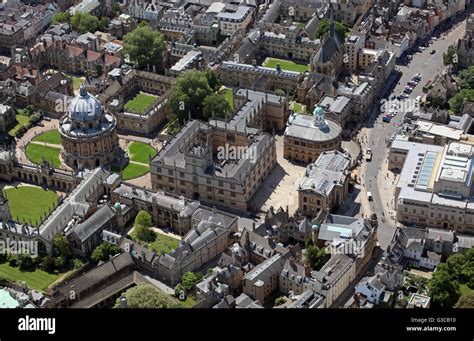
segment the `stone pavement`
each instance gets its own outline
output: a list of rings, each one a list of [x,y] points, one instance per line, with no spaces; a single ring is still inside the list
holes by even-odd
[[[276,143],[277,164],[262,183],[250,201],[250,205],[256,209],[265,212],[272,206],[276,209],[280,207],[284,209],[288,206],[290,216],[298,209],[298,195],[297,188],[300,180],[306,169],[306,165],[293,163],[283,157],[283,135],[275,135]]]

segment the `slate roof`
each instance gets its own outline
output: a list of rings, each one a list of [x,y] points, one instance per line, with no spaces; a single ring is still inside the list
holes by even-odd
[[[99,230],[113,218],[115,217],[115,213],[111,207],[107,204],[103,206],[82,223],[74,227],[69,233],[75,233],[82,243],[84,242]]]

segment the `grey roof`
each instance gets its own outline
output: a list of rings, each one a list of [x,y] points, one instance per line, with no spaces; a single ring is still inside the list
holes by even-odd
[[[87,240],[91,236],[99,230],[106,224],[114,217],[115,217],[115,213],[110,206],[106,204],[96,211],[93,215],[88,218],[82,223],[74,227],[69,233],[75,233],[79,239],[83,242]]]
[[[266,133],[261,133],[256,129],[236,126],[220,120],[211,120],[209,124],[194,120],[189,120],[177,135],[166,144],[158,153],[151,162],[158,168],[162,165],[176,167],[177,171],[186,167],[186,163],[185,152],[200,157],[207,157],[207,146],[199,145],[197,140],[198,134],[211,134],[212,129],[224,129],[235,132],[244,133],[251,142],[238,161],[219,166],[214,165],[207,168],[197,167],[196,173],[200,174],[199,180],[204,185],[207,177],[224,178],[228,181],[231,180],[240,183],[254,166],[255,161],[253,155],[259,158],[264,155],[263,151],[272,143],[272,136]]]
[[[326,196],[331,192],[335,185],[341,185],[344,183],[347,176],[346,172],[350,164],[350,157],[338,151],[333,151],[329,152],[324,152],[320,155],[315,163],[308,166],[304,176],[301,180],[299,185],[298,190],[307,190],[312,191],[321,195]]]
[[[332,97],[326,95],[322,100],[319,105],[324,108],[330,112],[341,114],[346,107],[349,103],[351,99],[345,96],[337,96],[336,98],[332,98]]]
[[[232,125],[236,125],[242,127],[240,128],[246,127],[251,120],[252,116],[257,114],[266,103],[273,103],[277,105],[280,105],[286,101],[285,96],[281,96],[273,94],[257,91],[246,89],[238,89],[235,94],[237,96],[243,96],[247,98],[247,100],[239,109],[228,123]]]
[[[329,215],[326,223],[321,224],[318,234],[318,239],[329,241],[332,241],[336,239],[348,239],[355,238],[366,228],[366,224],[364,219],[360,219],[351,217],[335,216]]]
[[[92,192],[97,190],[100,185],[101,187],[111,173],[103,168],[97,168],[86,173],[83,180],[81,182],[65,200],[57,207],[43,224],[39,228],[40,235],[47,240],[51,240],[57,232],[62,232],[68,223],[70,222],[74,215],[84,218],[91,204],[87,200],[89,196]]]
[[[344,254],[340,254],[338,253],[330,258],[330,260],[318,271],[312,271],[312,277],[330,286],[336,281],[337,281],[342,273],[345,273],[355,260]]]
[[[453,242],[454,240],[454,236],[455,236],[453,231],[438,229],[432,228],[428,228],[427,230],[426,239],[438,240],[438,239],[442,241]]]
[[[112,258],[108,261],[101,264],[95,267],[91,270],[73,279],[57,288],[57,291],[65,297],[69,297],[71,289],[73,287],[77,294],[79,295],[88,289],[96,285],[100,284],[103,280],[128,267],[132,267],[134,263],[132,257],[127,253],[123,253]]]
[[[323,64],[327,63],[332,61],[335,55],[339,51],[341,44],[336,34],[329,34],[324,40],[320,48],[314,57],[313,61],[316,65]]]
[[[164,192],[154,192],[141,187],[135,186],[131,184],[122,182],[118,187],[113,190],[113,193],[116,194],[125,199],[142,201],[150,204],[154,203],[158,206],[174,212],[179,213],[181,217],[191,216],[199,207],[200,203],[196,201],[191,201],[182,197],[177,197],[167,194]]]
[[[325,125],[320,127],[314,126],[314,120],[312,116],[295,113],[289,117],[284,135],[306,140],[312,142],[323,142],[332,140],[337,138],[341,135],[342,129],[341,125],[334,121],[333,120],[325,119]]]

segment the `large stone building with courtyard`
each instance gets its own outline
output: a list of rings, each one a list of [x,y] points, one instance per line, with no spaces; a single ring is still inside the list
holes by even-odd
[[[114,116],[104,111],[101,104],[97,98],[87,92],[84,86],[81,86],[79,95],[73,99],[68,109],[67,115],[61,120],[59,129],[61,136],[61,141],[62,147],[61,154],[64,162],[75,170],[79,170],[85,168],[90,169],[110,164],[115,161],[120,149],[116,132],[116,120]]]
[[[318,106],[314,110],[312,116],[301,114],[294,114],[289,118],[286,129],[284,133],[284,157],[296,161],[307,163],[314,162],[322,152],[340,149],[342,128],[340,124],[332,120],[326,119],[324,109]]]

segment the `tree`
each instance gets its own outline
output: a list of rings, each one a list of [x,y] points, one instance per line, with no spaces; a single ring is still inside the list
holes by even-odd
[[[42,270],[47,272],[51,272],[54,270],[55,264],[55,260],[51,255],[47,255],[43,257],[39,265],[39,266]]]
[[[457,308],[465,308],[474,309],[474,290],[472,290],[467,293],[462,295],[454,307]]]
[[[276,95],[281,96],[285,96],[286,94],[284,90],[280,89],[276,89],[275,92]]]
[[[445,102],[444,101],[441,97],[435,96],[429,96],[427,97],[428,105],[431,107],[437,108],[441,108],[445,106]]]
[[[18,262],[20,270],[24,271],[25,270],[29,270],[33,268],[34,266],[34,262],[32,257],[28,254],[20,254],[18,257]]]
[[[152,30],[148,25],[143,26],[139,26],[129,33],[124,36],[124,52],[129,55],[130,59],[138,64],[138,66],[142,68],[155,66],[156,68],[161,69],[162,67],[162,57],[165,46],[163,36],[161,32]]]
[[[201,274],[192,272],[186,272],[182,277],[181,283],[184,290],[187,292],[192,289],[195,285],[195,284],[201,280],[202,276]]]
[[[216,73],[212,70],[209,69],[205,71],[205,75],[207,79],[209,86],[216,92],[221,85],[221,82]]]
[[[151,227],[153,225],[152,221],[152,217],[147,211],[141,210],[137,215],[135,218],[134,225],[135,226]]]
[[[305,241],[305,249],[309,248],[308,247],[313,245],[314,244],[313,241],[311,233],[310,236],[309,234]]]
[[[305,249],[305,259],[312,269],[317,271],[321,269],[324,264],[329,260],[331,254],[327,254],[325,249],[321,247],[321,249],[316,246],[312,245],[309,245],[309,247]]]
[[[100,23],[99,19],[95,16],[94,16],[89,13],[81,13],[79,12],[70,18],[70,20],[72,27],[80,33],[93,32],[100,29]]]
[[[134,227],[135,231],[136,238],[141,241],[143,242],[150,243],[156,240],[156,233],[149,228],[141,225],[139,225]]]
[[[213,93],[205,98],[203,102],[203,113],[205,118],[217,117],[218,118],[224,118],[231,112],[231,108],[229,103],[226,99],[224,95],[215,93]]]
[[[27,105],[24,110],[24,114],[29,117],[35,113],[35,109],[33,105],[29,104],[31,105]]]
[[[68,264],[68,260],[63,256],[59,256],[55,258],[55,265],[57,269],[61,270],[66,268]]]
[[[203,106],[204,99],[212,93],[212,90],[205,72],[196,70],[188,70],[180,75],[173,84],[170,92],[169,101],[172,112],[181,125],[187,120],[189,115],[195,119],[204,119]]]
[[[150,284],[140,284],[125,291],[123,295],[127,300],[127,304],[128,308],[165,308],[172,307],[177,305],[174,299]],[[120,297],[116,303],[115,307],[120,307]]]
[[[456,113],[459,113],[461,109],[462,103],[463,105],[464,100],[467,100],[469,102],[473,102],[474,100],[474,89],[461,89],[456,95],[449,100],[449,104],[451,109]]]
[[[113,17],[118,16],[116,15],[121,13],[121,9],[119,4],[116,2],[115,1],[112,5]]]
[[[60,12],[58,13],[57,13],[53,16],[52,23],[54,25],[58,23],[67,23],[69,22],[71,17],[70,16],[68,12]]]
[[[57,233],[59,234],[56,234],[53,240],[53,243],[54,249],[57,255],[62,256],[66,259],[70,258],[72,254],[69,243],[65,236],[62,236],[64,235]]]
[[[286,301],[285,297],[281,296],[282,297],[277,297],[274,302],[275,307],[276,306],[279,306],[285,303]]]
[[[97,246],[93,251],[91,255],[91,260],[96,263],[100,261],[105,261],[107,260],[112,256],[117,254],[120,253],[120,248],[116,245],[112,244],[108,242],[103,242]]]
[[[38,123],[41,119],[41,115],[38,113],[36,113],[32,115],[29,118],[29,123],[33,125],[34,124]]]
[[[460,87],[463,89],[474,89],[474,65],[473,65],[468,68],[469,69],[463,70],[460,74]]]
[[[315,37],[319,39],[324,36],[328,34],[330,29],[330,20],[327,18],[321,20],[316,31],[315,36]],[[334,30],[338,37],[340,42],[344,42],[346,32],[346,28],[344,24],[338,21],[334,21]]]
[[[457,51],[455,47],[453,46],[449,46],[446,53],[443,53],[443,63],[444,65],[448,65],[453,64],[454,56],[457,55]]]
[[[457,280],[449,273],[449,269],[447,263],[439,264],[431,279],[428,284],[430,291],[430,296],[432,300],[434,306],[445,308],[451,308],[459,299],[460,295],[459,284]]]

